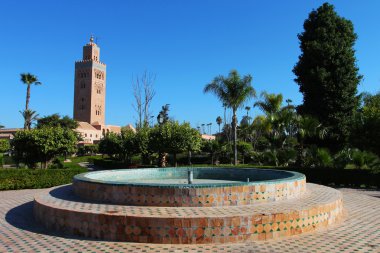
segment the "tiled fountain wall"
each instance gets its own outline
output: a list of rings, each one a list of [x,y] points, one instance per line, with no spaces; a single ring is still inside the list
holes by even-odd
[[[75,194],[85,199],[104,202],[119,204],[143,206],[179,206],[197,207],[230,206],[250,205],[260,202],[268,202],[296,198],[300,196],[305,192],[306,187],[306,179],[304,175],[294,172],[267,170],[258,170],[234,169],[232,174],[230,169],[209,169],[205,172],[198,168],[191,168],[194,172],[194,178],[244,180],[250,177],[251,180],[266,180],[261,181],[234,183],[191,185],[183,185],[177,186],[161,184],[152,184],[148,185],[144,184],[116,184],[112,181],[102,181],[88,178],[84,174],[75,177],[74,182],[74,188]],[[155,178],[163,177],[177,178],[187,178],[187,170],[182,168],[178,169],[172,169],[130,170],[126,171],[128,179],[134,179],[142,177]],[[161,180],[165,183],[165,178]]]

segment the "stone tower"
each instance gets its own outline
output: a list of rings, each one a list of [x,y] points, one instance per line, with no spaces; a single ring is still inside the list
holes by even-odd
[[[83,59],[79,61],[75,62],[74,94],[74,119],[78,121],[86,122],[92,125],[102,127],[105,123],[105,102],[106,80],[106,65],[100,62],[100,48],[95,44],[92,35],[89,42],[83,48]]]

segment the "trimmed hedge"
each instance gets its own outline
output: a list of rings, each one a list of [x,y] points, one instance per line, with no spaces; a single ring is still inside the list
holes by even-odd
[[[67,184],[72,182],[73,176],[87,171],[87,168],[76,168],[74,169],[14,169],[0,169],[0,190],[7,190],[28,189],[47,188],[59,185]]]
[[[322,168],[308,168],[286,167],[262,166],[243,164],[236,167],[243,168],[250,167],[266,169],[274,169],[296,171],[305,174],[308,182],[320,184],[337,187],[353,187],[380,188],[380,174],[370,170],[350,169]],[[94,159],[94,164],[100,169],[113,169],[136,168],[136,167],[145,168],[156,167],[154,166],[134,166],[124,164],[124,163],[108,159]],[[194,167],[209,167],[212,165],[206,164],[193,164]],[[215,167],[229,167],[233,168],[235,166],[221,164],[221,165]]]
[[[101,169],[119,169],[128,168],[129,166],[123,162],[110,159],[95,159],[94,158],[93,163],[95,167],[99,167]]]
[[[157,167],[154,165],[145,165],[127,164],[120,161],[109,159],[94,159],[93,162],[94,165],[101,170],[116,169],[136,168],[148,168]]]
[[[277,168],[280,169],[296,171],[302,173],[306,175],[307,182],[333,186],[340,187],[340,186],[349,187],[367,187],[365,188],[373,187],[380,188],[380,173],[375,173],[371,170],[349,169],[318,168],[295,168],[286,167],[282,168]]]

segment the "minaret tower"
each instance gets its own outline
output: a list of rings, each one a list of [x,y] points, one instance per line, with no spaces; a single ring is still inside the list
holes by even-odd
[[[74,94],[74,120],[86,122],[92,125],[104,126],[105,122],[105,102],[106,80],[106,65],[100,62],[100,48],[94,42],[93,36],[91,36],[90,41],[83,48],[83,59],[79,61],[75,62]]]

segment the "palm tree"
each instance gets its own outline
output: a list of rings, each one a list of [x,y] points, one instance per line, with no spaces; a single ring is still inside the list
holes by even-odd
[[[202,128],[202,134],[205,134],[205,124],[203,123],[201,124]]]
[[[219,130],[219,135],[220,133],[220,126],[223,122],[222,118],[219,116],[216,118],[216,123],[218,124]]]
[[[226,117],[226,111],[227,107],[226,103],[223,103],[224,115],[223,121],[225,126],[227,124]]]
[[[286,99],[286,101],[284,102],[286,102],[289,107],[293,101],[290,99]]]
[[[0,125],[0,129],[3,128],[5,127],[2,125]]]
[[[212,123],[208,123],[207,125],[208,127],[209,135],[211,135],[211,129]]]
[[[39,115],[35,113],[37,112],[32,110],[26,109],[28,110],[20,111],[24,119],[24,129],[26,130],[30,130],[31,128],[32,123],[37,120]]]
[[[37,85],[41,85],[42,83],[38,81],[38,80],[37,76],[33,75],[30,73],[22,73],[21,76],[21,81],[25,84],[27,85],[26,103],[25,107],[25,111],[27,111],[29,108],[30,93],[30,89],[32,84]]]
[[[264,99],[260,101],[259,101],[254,104],[255,107],[259,107],[266,115],[272,122],[276,116],[276,114],[280,111],[283,100],[283,98],[282,94],[271,94],[264,92],[260,96]]]
[[[266,116],[265,123],[265,127],[264,128],[269,136],[272,145],[277,142],[280,136],[283,132],[283,122],[280,120],[281,116],[281,107],[283,100],[282,94],[271,94],[264,92],[261,94],[262,100],[258,101],[254,104],[254,107],[259,107],[263,111]]]
[[[246,114],[247,118],[245,119],[248,119],[248,125],[250,122],[249,118],[250,120],[249,113],[249,112],[251,108],[250,106],[246,106],[245,109],[247,112],[247,116]]]
[[[226,105],[226,107],[231,108],[233,113],[232,120],[233,135],[234,147],[234,165],[237,165],[237,118],[236,113],[238,108],[242,107],[245,102],[250,98],[255,97],[256,93],[254,89],[251,85],[252,78],[251,75],[243,76],[242,79],[236,70],[232,70],[227,77],[221,76],[216,77],[213,81],[205,86],[204,91],[205,93],[210,92],[214,93],[222,103]]]
[[[303,155],[304,151],[304,140],[308,137],[312,137],[316,136],[321,139],[325,138],[327,134],[327,129],[322,126],[317,119],[307,116],[302,116],[298,115],[296,118],[297,132],[297,137],[299,145],[299,150],[297,160],[298,165],[302,166],[304,163]]]

